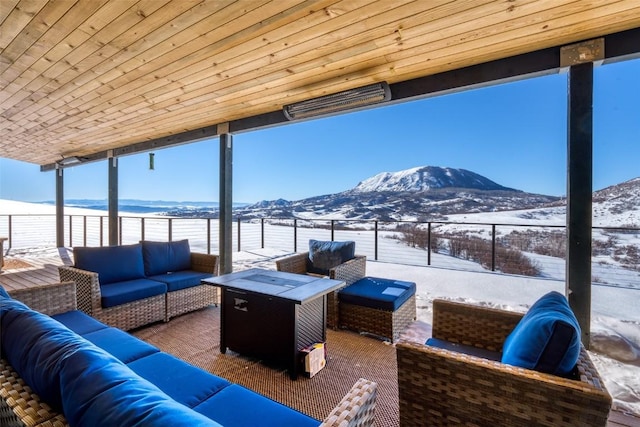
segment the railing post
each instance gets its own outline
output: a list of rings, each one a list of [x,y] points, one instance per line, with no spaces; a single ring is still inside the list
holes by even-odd
[[[12,215],[9,215],[8,218],[8,247],[11,248],[12,246]]]
[[[83,246],[87,246],[87,215],[83,216]]]
[[[211,218],[207,218],[207,254],[211,254]]]
[[[173,223],[172,218],[169,218],[168,221],[168,241],[172,241],[172,233]]]
[[[491,270],[495,272],[496,258],[496,225],[492,223],[492,253]]]
[[[427,265],[430,266],[431,264],[431,222],[428,222],[427,225],[428,226],[427,231],[428,232],[427,237]]]
[[[264,222],[264,218],[261,218],[261,248],[264,249],[265,245],[265,237]]]
[[[145,241],[145,218],[143,217],[141,217],[141,240]]]
[[[100,216],[99,229],[100,236],[99,241],[99,246],[101,247],[103,246],[103,242],[104,224],[104,216]]]
[[[334,241],[334,222],[336,221],[332,220],[331,221],[331,241]]]
[[[72,236],[73,236],[72,229],[72,220],[73,216],[71,215],[69,215],[69,246],[72,247],[73,247]]]
[[[123,218],[119,216],[118,217],[118,244],[121,245],[122,245],[122,237],[123,233],[122,230]]]
[[[238,248],[238,252],[242,251],[241,250],[241,219],[239,216],[237,219],[237,232]]]
[[[294,252],[297,252],[297,219],[294,219]]]
[[[374,222],[374,258],[377,262],[378,258],[378,222],[376,219]]]

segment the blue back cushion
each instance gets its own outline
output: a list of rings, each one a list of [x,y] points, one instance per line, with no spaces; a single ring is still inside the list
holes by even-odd
[[[158,275],[176,271],[187,270],[191,268],[191,257],[189,244],[188,240],[179,240],[181,241],[163,242],[142,241],[144,264],[144,269],[147,276]]]
[[[0,298],[0,322],[2,330],[0,346],[6,358],[20,376],[44,401],[57,410],[62,410],[60,380],[59,381],[60,363],[68,353],[75,351],[86,341],[50,317],[30,309],[19,301]]]
[[[309,242],[309,261],[307,271],[314,273],[328,275],[329,270],[355,257],[355,241],[349,241],[340,242],[334,241],[320,241],[311,239]]]
[[[581,346],[581,331],[576,318],[563,295],[554,291],[545,295],[533,304],[529,310],[506,339],[503,348],[502,363],[508,364],[547,373],[564,376],[569,375],[577,363]]]
[[[99,279],[101,285],[117,282],[142,278],[144,277],[144,267],[142,253],[142,246],[139,244],[127,245],[103,247],[75,247],[74,251],[75,267],[85,270],[98,273]]]

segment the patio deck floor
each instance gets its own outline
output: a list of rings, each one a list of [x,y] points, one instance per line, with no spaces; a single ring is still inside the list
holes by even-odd
[[[322,371],[312,379],[301,378],[292,382],[283,370],[266,366],[256,360],[239,357],[230,352],[222,356],[216,348],[218,344],[218,335],[215,330],[219,313],[218,309],[212,307],[173,319],[168,323],[161,323],[145,327],[133,332],[137,336],[191,363],[250,388],[317,418],[324,418],[360,376],[379,383],[377,400],[376,425],[390,427],[399,425],[398,414],[397,374],[395,363],[395,348],[387,343],[346,331],[328,331],[327,342],[329,361],[325,370],[330,371],[332,364],[331,352],[335,352],[334,369],[340,375],[328,375]],[[72,255],[68,249],[60,248],[58,252],[35,256],[6,257],[4,269],[0,274],[0,282],[8,291],[59,282],[58,265],[72,265]],[[640,426],[640,418],[618,411],[612,411],[609,418],[608,427],[626,426],[631,427]],[[189,336],[180,332],[186,326],[189,333],[199,333],[200,339],[183,340],[178,337]],[[207,325],[197,330],[193,324]]]

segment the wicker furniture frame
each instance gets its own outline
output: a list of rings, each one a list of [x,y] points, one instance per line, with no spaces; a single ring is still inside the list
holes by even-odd
[[[64,415],[56,412],[39,398],[4,359],[0,359],[0,425],[10,427],[69,427]],[[377,384],[361,377],[322,423],[320,427],[368,427],[374,425],[375,404],[377,395]],[[52,315],[76,309],[76,285],[72,282],[68,282],[9,292],[12,297],[23,302],[33,309],[48,315]]]
[[[68,266],[59,266],[60,281],[75,281],[77,288],[78,308],[86,313],[111,326],[124,330],[130,330],[151,323],[159,321],[167,321],[172,317],[217,303],[217,288],[207,285],[201,285],[139,300],[108,308],[103,308],[101,303],[102,299],[98,273],[88,271]],[[191,269],[216,275],[218,271],[218,255],[191,253]]]
[[[366,307],[352,304],[341,301],[339,304],[339,327],[361,332],[365,332],[379,337],[388,339],[393,342],[397,341],[401,334],[416,318],[416,299],[414,294],[409,299],[402,304],[397,310],[393,311]]]
[[[202,284],[197,286],[166,293],[166,314],[165,321],[169,321],[173,317],[214,304],[218,304],[218,288],[207,284]],[[214,276],[218,276],[219,266],[219,256],[215,255],[198,253],[191,253],[191,270],[210,274]]]
[[[360,255],[356,255],[354,258],[339,265],[329,270],[329,278],[344,281],[347,286],[366,276],[366,256]],[[307,261],[309,257],[309,251],[293,255],[277,260],[276,263],[277,270],[287,272],[299,274],[310,274],[307,270]],[[327,327],[337,329],[339,325],[339,313],[338,290],[332,292],[327,295]]]
[[[583,346],[578,362],[579,380],[573,380],[507,365],[498,362],[421,344],[400,341],[396,344],[397,354],[400,426],[438,426],[463,425],[486,426],[549,426],[559,427],[588,426],[606,426],[612,400],[594,366]],[[518,313],[435,299],[433,306],[433,337],[499,352],[506,337],[523,315]]]

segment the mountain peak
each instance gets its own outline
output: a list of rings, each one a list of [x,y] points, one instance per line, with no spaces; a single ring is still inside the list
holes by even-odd
[[[515,191],[510,188],[504,187],[476,173],[463,169],[432,166],[422,166],[396,172],[386,172],[380,173],[359,183],[352,191],[361,193],[390,191],[399,192],[418,192],[446,188],[458,188],[482,190],[502,190]]]

